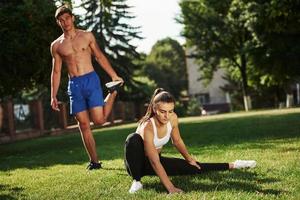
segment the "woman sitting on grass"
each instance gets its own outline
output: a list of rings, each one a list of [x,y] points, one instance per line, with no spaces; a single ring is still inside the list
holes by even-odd
[[[180,135],[177,116],[174,111],[175,99],[171,94],[161,88],[155,90],[145,115],[140,121],[136,133],[130,134],[127,138],[125,144],[125,162],[126,168],[129,174],[133,179],[132,185],[128,193],[134,193],[139,190],[142,189],[141,178],[146,175],[157,175],[169,193],[179,193],[183,191],[172,184],[168,176],[181,175],[187,175],[200,174],[206,171],[219,170],[224,170],[246,168],[252,168],[256,166],[256,162],[254,161],[238,160],[233,163],[199,163],[190,155]],[[162,147],[168,142],[171,137],[174,146],[185,159],[173,158],[169,158],[161,156]]]

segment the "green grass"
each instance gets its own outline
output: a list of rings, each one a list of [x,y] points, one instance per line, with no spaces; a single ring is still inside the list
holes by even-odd
[[[158,177],[144,177],[142,180],[144,187],[142,191],[134,195],[127,194],[131,181],[123,166],[123,147],[126,136],[135,130],[135,124],[124,125],[115,127],[94,130],[94,134],[97,144],[97,151],[104,164],[104,169],[89,172],[85,170],[87,163],[87,157],[82,144],[79,133],[53,137],[45,137],[37,139],[18,142],[0,146],[0,199],[64,199],[163,199],[231,199],[300,199],[300,108],[296,109],[260,111],[245,113],[237,113],[203,117],[194,117],[181,119],[180,130],[186,144],[191,154],[201,162],[225,162],[237,159],[255,159],[258,163],[257,168],[249,170],[241,170],[222,172],[215,172],[194,176],[172,177],[173,183],[184,190],[184,194],[168,196]],[[168,156],[181,157],[169,143],[164,149],[164,154]]]

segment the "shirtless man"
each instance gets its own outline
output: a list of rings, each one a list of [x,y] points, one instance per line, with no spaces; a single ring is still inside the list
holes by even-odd
[[[51,103],[52,109],[59,111],[57,98],[56,98],[60,83],[62,62],[66,64],[69,76],[68,91],[70,99],[70,114],[74,116],[78,123],[83,142],[90,159],[90,162],[87,168],[89,170],[101,168],[101,164],[98,159],[95,141],[90,128],[90,119],[95,124],[101,124],[105,123],[112,109],[113,104],[117,94],[117,90],[124,82],[122,78],[118,76],[111,66],[108,60],[100,50],[92,33],[87,31],[76,29],[74,23],[75,19],[70,9],[65,6],[61,6],[56,11],[55,16],[57,23],[61,28],[64,33],[52,43],[50,49],[52,57],[51,90]],[[113,83],[109,89],[110,92],[104,101],[102,91],[100,80],[92,65],[91,57],[92,55],[112,79]]]

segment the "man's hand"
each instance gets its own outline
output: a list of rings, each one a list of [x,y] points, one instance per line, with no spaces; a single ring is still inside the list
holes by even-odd
[[[118,76],[114,76],[113,78],[112,76],[112,81],[121,81],[123,86],[124,83],[124,80],[120,77]]]
[[[198,168],[200,171],[201,168],[196,161],[192,158],[191,157],[188,161],[189,164],[194,166]]]
[[[52,97],[51,100],[51,105],[52,109],[56,111],[60,111],[60,109],[58,107],[58,101],[56,97]]]

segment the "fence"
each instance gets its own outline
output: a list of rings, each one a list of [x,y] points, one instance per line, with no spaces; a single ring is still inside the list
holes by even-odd
[[[48,104],[47,106],[40,100],[31,101],[26,104],[17,103],[10,100],[0,104],[0,143],[7,143],[20,140],[38,137],[46,135],[55,135],[77,130],[77,123],[73,117],[69,115],[69,107],[67,103],[59,103],[60,112],[53,111]],[[145,107],[142,103],[138,104],[133,102],[127,102],[117,101],[114,105],[113,109],[107,121],[103,126],[107,126],[121,123],[135,121],[143,115],[145,111]],[[92,126],[92,128],[96,126]]]

